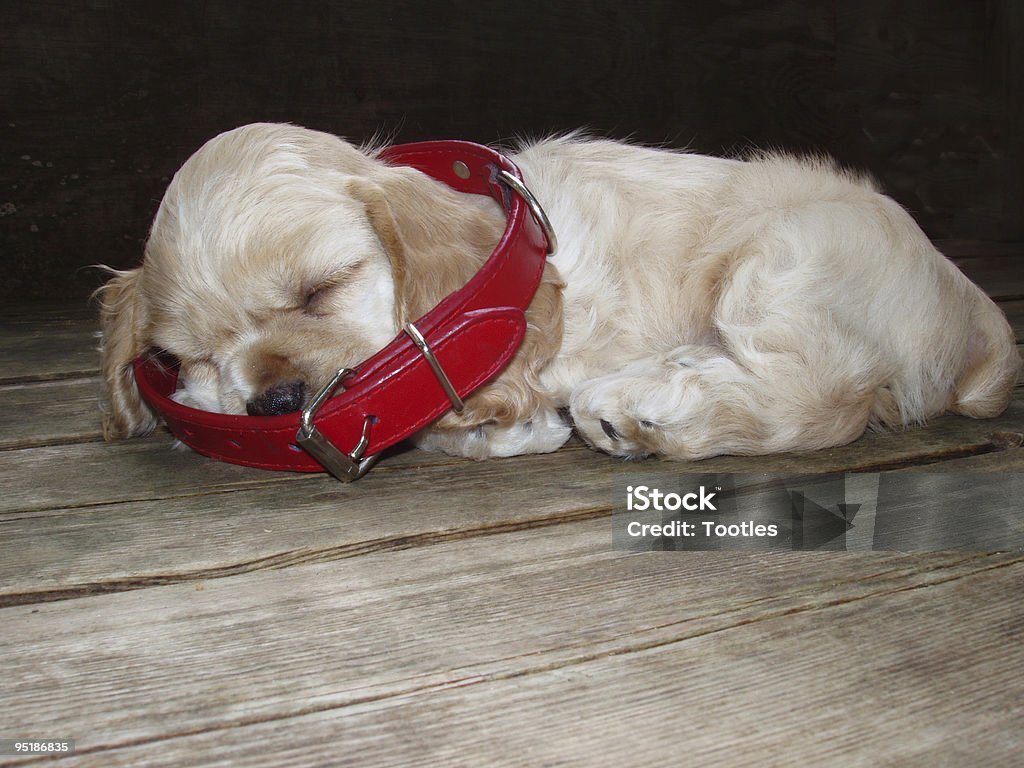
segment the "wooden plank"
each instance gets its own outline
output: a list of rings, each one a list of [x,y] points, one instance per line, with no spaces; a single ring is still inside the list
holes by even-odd
[[[29,310],[27,315],[22,307],[0,316],[0,384],[78,377],[97,373],[99,365],[98,341],[96,337],[98,323],[94,310],[79,306],[49,307]]]
[[[1006,633],[1019,619],[1014,607],[1022,582],[1020,566],[870,599],[850,599],[831,606],[760,619],[628,653],[604,652],[574,662],[558,661],[532,671],[469,669],[462,678],[392,697],[374,697],[372,690],[353,705],[338,705],[326,695],[286,722],[254,716],[240,724],[98,751],[89,756],[111,766],[200,764],[274,766],[337,761],[369,766],[696,765],[756,768],[766,765],[1017,765],[1020,755],[1019,728],[1024,687],[1019,671],[1024,652]],[[951,626],[950,605],[957,605],[955,624]]]
[[[39,320],[59,324],[71,321],[82,323],[94,322],[98,315],[98,307],[91,301],[55,301],[7,302],[0,304],[0,333],[5,327],[21,324],[35,324]]]
[[[448,467],[407,468],[399,475],[386,471],[372,473],[355,485],[344,485],[323,475],[226,494],[202,495],[8,516],[0,521],[0,605],[139,588],[155,584],[209,578],[425,545],[442,540],[484,535],[519,528],[546,526],[583,517],[610,516],[612,494],[608,463],[588,451],[567,451],[555,465],[567,475],[547,473],[546,456],[532,456],[501,462],[466,463],[454,472]],[[514,477],[531,479],[517,487],[509,481]],[[629,470],[617,461],[617,472]],[[164,492],[177,490],[171,482]]]
[[[1024,257],[998,256],[980,256],[966,259],[955,258],[951,259],[970,279],[996,300],[1017,299],[1024,297]]]
[[[109,503],[194,497],[279,484],[294,485],[312,483],[315,488],[334,488],[339,483],[323,473],[276,472],[251,468],[208,459],[186,448],[177,446],[169,433],[160,432],[144,438],[112,443],[89,443],[52,446],[6,451],[0,467],[0,485],[9,492],[0,500],[0,513],[38,512],[51,509],[89,507]],[[399,447],[380,462],[372,474],[388,478],[395,471],[434,466],[448,468],[454,465],[474,465],[473,461]],[[341,487],[357,488],[364,486],[361,480],[359,485]]]
[[[416,458],[445,459],[414,452],[394,458],[407,463],[372,473],[354,485],[343,485],[326,476],[299,476],[243,470],[229,465],[212,465],[222,484],[195,488],[180,483],[182,470],[159,471],[145,499],[125,494],[124,501],[52,508],[27,512],[11,509],[0,521],[0,604],[23,603],[126,590],[359,555],[371,552],[430,545],[443,540],[485,535],[517,527],[544,526],[586,517],[610,515],[615,478],[643,472],[775,472],[793,474],[859,469],[851,456],[867,462],[897,464],[906,457],[908,435],[871,435],[866,441],[890,441],[897,455],[867,445],[853,453],[820,452],[795,464],[792,457],[773,457],[741,464],[734,458],[693,465],[660,463],[624,464],[579,448],[554,454],[480,463],[414,465]],[[923,471],[1012,471],[1021,469],[1023,432],[999,432],[975,448],[983,453],[962,464],[948,458],[951,451],[965,451],[962,431],[953,427],[950,446],[929,455],[946,461],[923,463]],[[109,495],[127,475],[119,471],[110,475]],[[174,453],[174,462],[203,462],[202,458]],[[229,480],[253,474],[252,481]],[[920,452],[912,460],[925,462]],[[129,490],[142,495],[142,486]]]
[[[948,461],[965,455],[1010,456],[1000,464],[992,457],[989,466],[1016,467],[1024,438],[1024,401],[1018,401],[1004,418],[987,422],[950,418],[937,421],[931,428],[899,434],[871,434],[845,449],[764,457],[725,457],[698,463],[624,463],[576,446],[556,453],[482,462],[460,461],[413,450],[397,456],[354,485],[343,485],[328,477],[271,473],[208,461],[190,452],[171,451],[148,440],[122,446],[88,445],[10,453],[14,461],[0,470],[8,489],[0,531],[6,555],[0,559],[0,605],[141,588],[155,584],[213,577],[415,546],[522,527],[547,526],[584,517],[610,515],[615,480],[640,473],[773,472],[785,474],[869,470],[918,463],[930,470],[961,471]],[[18,459],[39,453],[34,476]],[[118,449],[117,458],[102,459],[96,448]],[[67,469],[54,478],[54,466]]]
[[[50,475],[5,498],[14,500],[2,525],[5,556],[0,561],[4,603],[145,587],[149,584],[228,575],[251,570],[416,545],[515,526],[540,525],[609,511],[611,485],[616,476],[643,470],[639,465],[626,465],[576,447],[556,454],[482,463],[462,462],[455,473],[445,463],[413,468],[418,461],[446,462],[447,458],[414,452],[394,458],[405,466],[383,467],[355,486],[342,486],[327,477],[267,473],[211,462],[187,452],[167,451],[143,454],[151,463],[145,471],[126,472],[124,462],[112,462],[118,471],[97,472],[95,466],[78,460],[59,463],[66,473],[55,477],[53,461],[44,459],[41,466]],[[905,435],[870,435],[865,446],[801,457],[766,457],[761,460],[728,458],[691,466],[679,465],[679,471],[754,471],[809,472],[868,468],[860,462],[898,464],[906,459],[907,437],[935,438],[927,429]],[[1020,431],[991,432],[975,449],[991,456],[1020,444]],[[41,508],[25,515],[27,493],[34,492],[77,507],[52,514]],[[954,426],[946,446],[928,448],[914,441],[929,456],[943,458],[965,450],[963,432]],[[105,481],[109,507],[86,496]],[[180,481],[189,468],[204,481],[194,486]],[[51,493],[58,480],[66,483],[67,498],[59,499]],[[511,476],[532,478],[530,483],[510,484]],[[651,462],[645,466],[656,471],[673,466]],[[494,499],[492,488],[508,489],[501,499]],[[120,485],[137,476],[137,487]],[[434,492],[439,485],[448,491],[441,497]],[[895,455],[878,447],[887,442]],[[15,472],[8,485],[21,478]],[[87,486],[74,495],[78,483]]]
[[[297,478],[292,474],[261,471],[208,460],[189,450],[173,447],[173,441],[167,433],[160,433],[146,438],[116,443],[90,443],[53,446],[7,451],[0,469],[0,484],[11,492],[0,503],[0,512],[35,511],[59,507],[93,506],[100,503],[204,494],[232,488],[253,487]],[[200,482],[193,487],[192,480],[200,478]]]
[[[97,399],[100,383],[98,377],[17,384],[0,386],[0,402],[4,403],[0,411],[0,450],[101,440],[102,434],[99,404]]]
[[[857,647],[833,641],[850,630],[846,623],[833,624],[833,609],[851,603],[892,606],[891,597],[913,592],[922,615],[883,620],[893,635],[920,634],[930,606],[948,602],[949,590],[939,589],[934,603],[926,596],[943,583],[967,581],[979,594],[966,613],[992,604],[1002,622],[1013,614],[1003,574],[1011,574],[1018,589],[1022,560],[1004,555],[866,555],[812,558],[796,553],[767,557],[714,553],[632,556],[610,552],[607,520],[451,542],[429,548],[390,553],[95,598],[4,609],[0,649],[7,671],[5,727],[19,733],[55,721],[87,750],[199,731],[220,731],[246,723],[291,718],[322,709],[345,709],[365,702],[420,697],[453,686],[574,669],[591,661],[681,643],[763,622],[776,632],[772,619],[808,612],[819,629],[801,642],[798,633],[772,651],[834,662],[838,654],[856,668]],[[649,691],[661,690],[668,679],[685,680],[699,656],[673,656],[677,677],[642,676]],[[994,664],[1020,655],[1019,644],[1004,643],[987,654]],[[833,678],[808,674],[800,683],[820,692],[835,688]],[[962,637],[988,637],[988,622],[981,623]],[[739,643],[751,657],[764,646]],[[968,643],[945,647],[959,658]],[[432,704],[436,715],[445,711],[444,699]],[[614,706],[617,696],[605,694],[604,706]],[[1006,688],[988,689],[995,700]],[[728,664],[716,668],[730,680]]]

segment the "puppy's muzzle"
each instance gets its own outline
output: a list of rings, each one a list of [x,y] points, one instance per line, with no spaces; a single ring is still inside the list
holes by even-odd
[[[301,381],[295,381],[276,385],[268,388],[246,404],[246,411],[251,416],[275,416],[298,411],[303,407],[306,390],[305,383]]]

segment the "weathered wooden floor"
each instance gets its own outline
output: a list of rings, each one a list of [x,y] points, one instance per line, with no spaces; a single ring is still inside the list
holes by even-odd
[[[60,763],[97,766],[234,765],[624,766],[647,765],[1019,765],[1024,744],[1024,558],[1020,553],[658,553],[631,555],[611,550],[612,482],[638,469],[572,444],[554,455],[475,463],[409,451],[388,458],[359,483],[346,487],[327,477],[264,472],[217,463],[171,447],[169,435],[107,445],[99,437],[94,320],[85,308],[0,309],[0,660],[0,738],[74,739],[77,752]],[[697,471],[915,470],[1024,472],[1024,390],[1007,412],[991,422],[949,417],[904,434],[873,434],[844,449],[755,459],[722,458],[703,463]],[[1024,337],[1024,247],[949,242],[945,249],[996,298]]]

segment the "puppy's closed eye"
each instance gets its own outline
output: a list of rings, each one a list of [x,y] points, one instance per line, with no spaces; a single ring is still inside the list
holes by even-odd
[[[327,306],[329,298],[338,287],[339,283],[333,279],[322,282],[304,291],[301,307],[303,313],[310,316],[319,317],[324,316],[327,312]]]
[[[362,262],[347,267],[302,289],[299,305],[303,314],[315,317],[322,317],[329,314],[331,300],[339,290],[343,288],[361,270]]]

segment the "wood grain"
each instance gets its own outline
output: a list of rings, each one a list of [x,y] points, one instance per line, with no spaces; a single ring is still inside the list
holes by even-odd
[[[1019,594],[1022,576],[1020,564],[997,571],[967,575],[925,588],[917,585],[880,598],[844,597],[837,605],[750,619],[727,628],[693,627],[697,634],[627,653],[613,652],[529,672],[478,672],[445,685],[336,708],[325,702],[323,709],[289,718],[160,740],[88,756],[109,765],[173,765],[194,760],[274,766],[342,758],[360,765],[557,765],[561,766],[682,765],[749,766],[811,764],[818,766],[887,765],[1015,765],[1019,758],[1019,705],[1024,689],[1014,669],[1023,661],[1019,617],[1006,604]],[[962,606],[952,626],[949,605]]]
[[[1005,599],[1024,574],[1020,558],[953,554],[808,558],[793,554],[764,559],[747,556],[630,556],[608,552],[608,527],[600,520],[570,526],[455,542],[427,550],[414,550],[208,582],[54,604],[6,609],[0,652],[17,666],[10,669],[8,725],[18,731],[43,718],[59,695],[62,727],[77,734],[83,751],[206,731],[223,738],[225,729],[357,707],[353,728],[367,705],[392,717],[417,699],[450,716],[447,692],[469,685],[487,699],[490,685],[499,686],[481,712],[500,718],[506,685],[558,695],[557,679],[582,681],[597,673],[609,684],[600,708],[623,717],[620,669],[641,688],[657,687],[670,701],[650,700],[642,720],[674,702],[673,684],[716,671],[720,702],[762,684],[779,691],[804,689],[798,709],[776,725],[794,729],[832,693],[837,705],[855,705],[865,681],[844,692],[858,667],[905,686],[900,707],[953,682],[966,693],[978,692],[1022,658],[1020,645],[997,646],[1001,629],[1014,614]],[[978,582],[988,587],[972,604],[953,656],[934,656],[941,641],[920,630],[940,621],[950,597]],[[916,616],[914,630],[877,642],[868,656],[856,652],[866,618],[887,614],[909,630],[904,614]],[[1018,677],[1005,674],[995,691],[1000,697],[1021,685]],[[955,671],[957,658],[979,652],[971,673]],[[510,713],[529,731],[541,726],[516,706]],[[917,666],[932,664],[932,675],[900,668],[900,658]],[[745,659],[760,658],[761,675],[748,676]],[[385,762],[392,757],[382,744],[366,755]],[[771,658],[749,652],[770,638]],[[551,734],[566,747],[569,731],[556,726]],[[470,738],[465,746],[479,757],[488,752]],[[662,672],[645,668],[651,658],[663,658]],[[711,686],[693,705],[710,706]],[[721,735],[738,736],[726,726]]]
[[[0,450],[5,450],[100,440],[102,436],[98,395],[100,388],[100,379],[93,377],[40,382],[37,380],[22,384],[0,385],[0,402],[4,403],[0,411]]]
[[[98,325],[94,312],[86,308],[73,306],[56,309],[39,309],[22,305],[7,316],[0,315],[0,385],[15,383],[80,377],[96,373],[99,368],[98,340],[96,336]]]

